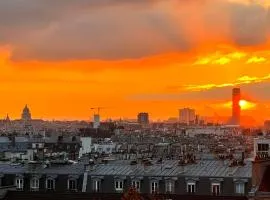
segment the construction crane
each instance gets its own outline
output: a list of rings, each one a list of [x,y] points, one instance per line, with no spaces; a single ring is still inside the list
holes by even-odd
[[[107,108],[105,107],[91,107],[91,110],[97,110],[97,114],[99,115],[100,114],[100,110],[103,109]],[[94,112],[94,114],[95,114],[95,113]]]

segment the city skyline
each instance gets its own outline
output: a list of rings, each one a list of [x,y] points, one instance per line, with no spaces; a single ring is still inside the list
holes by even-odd
[[[98,106],[110,107],[101,111],[102,118],[116,118],[123,117],[136,118],[137,112],[144,111],[149,113],[152,119],[166,119],[170,117],[178,116],[178,108],[192,107],[202,116],[231,116],[231,89],[239,86],[243,92],[242,111],[243,116],[252,116],[258,124],[263,124],[263,121],[270,118],[270,97],[268,92],[270,88],[269,52],[270,42],[270,20],[269,1],[228,0],[180,1],[175,0],[161,1],[123,1],[117,2],[113,0],[103,1],[69,1],[47,2],[27,0],[22,3],[15,1],[0,1],[0,22],[4,25],[0,27],[0,56],[1,90],[2,97],[0,112],[4,116],[8,113],[11,118],[20,118],[22,108],[27,103],[33,112],[33,118],[52,119],[79,119],[88,120],[92,115],[90,108]]]

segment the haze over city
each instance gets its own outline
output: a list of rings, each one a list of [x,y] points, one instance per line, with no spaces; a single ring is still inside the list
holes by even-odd
[[[90,107],[104,106],[108,108],[101,111],[102,118],[135,118],[138,112],[144,111],[150,113],[151,119],[165,119],[178,116],[178,109],[187,106],[194,108],[200,115],[222,119],[231,116],[231,91],[233,87],[240,87],[242,92],[242,116],[252,116],[245,123],[260,124],[269,117],[270,96],[268,92],[270,88],[269,52],[270,20],[269,0],[193,0],[189,1],[171,0],[118,1],[110,0],[88,1],[53,1],[31,0],[13,1],[0,1],[0,41],[1,104],[0,111],[4,117],[8,113],[13,118],[19,118],[25,103],[31,106],[33,118],[52,119],[80,119],[89,120],[92,113]]]

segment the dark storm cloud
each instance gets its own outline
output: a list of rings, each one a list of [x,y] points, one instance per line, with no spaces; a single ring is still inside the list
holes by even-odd
[[[231,23],[232,36],[236,43],[244,46],[262,44],[266,42],[269,35],[270,27],[270,10],[263,7],[255,4],[251,6],[250,5],[232,4],[230,9]]]
[[[205,22],[206,32],[210,23],[214,22],[210,31],[222,31],[214,28],[222,21],[224,16],[228,17],[230,22],[229,33],[233,40],[240,45],[255,45],[264,43],[269,34],[270,18],[267,9],[256,4],[247,5],[227,2],[226,0],[216,0],[214,5],[210,0],[199,1],[195,0],[186,1],[180,0],[159,0],[153,1],[147,0],[49,0],[9,0],[0,2],[0,45],[8,44],[14,48],[12,59],[17,60],[56,60],[79,59],[130,59],[174,51],[187,51],[197,46],[196,31],[196,24],[189,20],[195,15],[201,15]],[[203,39],[211,41],[211,37]],[[216,10],[217,4],[221,10]],[[176,7],[170,6],[176,3]],[[209,12],[215,14],[209,16]],[[220,32],[221,36],[226,33]],[[196,33],[191,33],[190,30]]]

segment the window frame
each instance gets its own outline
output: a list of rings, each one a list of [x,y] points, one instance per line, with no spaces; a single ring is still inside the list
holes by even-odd
[[[196,183],[194,182],[187,182],[187,192],[188,194],[192,194],[196,193]]]
[[[17,177],[15,180],[16,188],[16,190],[21,190],[19,191],[24,190],[24,179],[22,178]],[[19,185],[18,183],[19,181]]]
[[[245,195],[245,183],[243,182],[235,182],[235,193],[238,195]],[[239,188],[236,186],[241,186]],[[240,189],[239,191],[237,190]]]
[[[174,182],[170,180],[166,181],[165,182],[165,193],[171,194],[175,192],[173,191],[174,189]]]
[[[212,183],[211,186],[211,194],[214,196],[220,196],[221,194],[221,183]],[[218,189],[217,193],[215,193],[214,188],[217,187],[218,187]]]
[[[55,190],[55,179],[51,178],[47,178],[46,181],[46,190],[50,190],[51,191]],[[48,181],[52,181],[52,188],[49,188],[50,183],[49,185],[48,183],[50,182]]]
[[[69,179],[68,180],[68,190],[71,191],[77,191],[77,180],[75,179],[71,178]],[[69,182],[74,181],[74,184],[69,184],[71,183]],[[74,185],[74,188],[71,188],[71,186],[73,186]]]
[[[33,177],[32,179],[31,177],[30,184],[30,190],[33,191],[39,191],[40,183],[40,182],[39,178],[35,177]]]
[[[141,181],[139,180],[133,180],[131,185],[132,185],[133,188],[136,189],[137,192],[140,192],[141,188]]]
[[[114,185],[115,191],[120,192],[122,192],[124,189],[124,180],[115,180]]]
[[[151,189],[150,193],[153,194],[158,193],[159,184],[158,181],[151,181],[151,183],[150,187],[151,185],[150,189]]]
[[[96,193],[101,192],[101,180],[95,179],[93,180],[92,181],[92,191],[94,192],[98,192]]]

